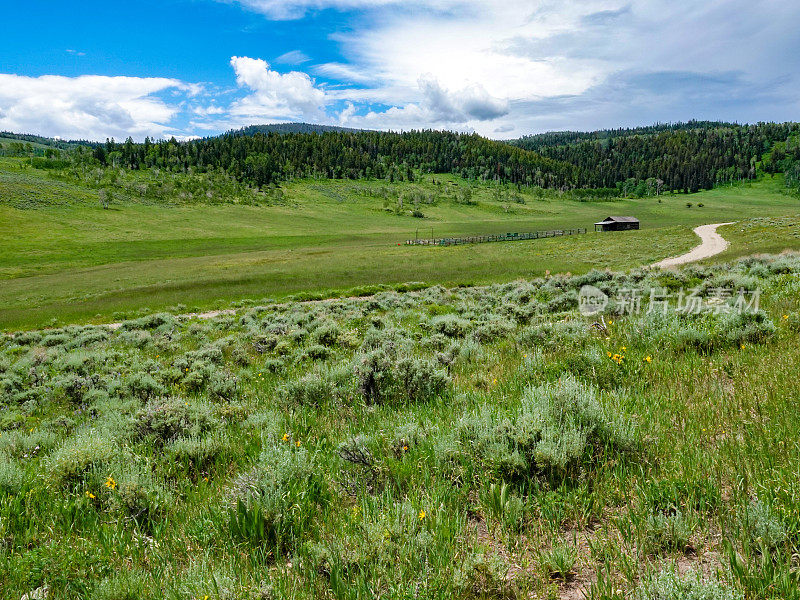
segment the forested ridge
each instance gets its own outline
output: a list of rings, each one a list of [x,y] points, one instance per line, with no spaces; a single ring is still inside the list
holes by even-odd
[[[92,142],[81,140],[66,140],[55,138],[51,138],[29,134],[21,134],[5,131],[0,131],[0,143],[16,142],[30,145],[32,148],[34,144],[42,146],[50,147],[62,150],[68,150],[76,147],[80,145],[92,145]]]
[[[411,181],[424,173],[449,173],[471,180],[494,181],[504,184],[564,190],[581,190],[602,196],[649,196],[671,191],[691,193],[721,184],[755,178],[760,173],[785,173],[788,188],[800,190],[800,123],[762,123],[751,125],[693,121],[629,129],[605,130],[593,132],[555,132],[521,138],[508,143],[490,140],[479,135],[429,130],[400,133],[323,128],[306,124],[287,124],[279,127],[253,126],[218,136],[185,142],[146,139],[143,143],[108,141],[84,145],[62,152],[49,149],[44,158],[36,158],[37,166],[85,174],[88,167],[106,169],[146,170],[221,175],[257,189],[298,178],[341,179],[384,179],[388,181]],[[15,144],[15,155],[25,154],[21,143]]]
[[[252,136],[258,133],[266,134],[273,133],[286,134],[299,133],[304,134],[315,133],[320,134],[330,132],[354,132],[365,131],[358,129],[345,127],[314,124],[302,122],[293,122],[289,123],[278,123],[258,125],[252,125],[228,132],[226,135]]]
[[[515,140],[509,140],[513,144],[537,152],[549,147],[573,144],[589,141],[601,141],[615,138],[657,134],[658,133],[698,129],[709,129],[725,127],[733,127],[737,124],[720,121],[705,121],[691,120],[686,122],[668,123],[657,123],[652,125],[629,128],[618,128],[589,131],[551,131],[543,133],[527,135]]]
[[[322,134],[312,133],[267,134],[243,135],[236,131],[217,137],[182,143],[171,141],[117,144],[112,141],[93,149],[93,156],[104,165],[110,163],[132,169],[156,167],[170,169],[221,169],[241,180],[260,186],[298,177],[339,178],[377,178],[390,180],[414,180],[415,172],[432,173],[453,173],[469,179],[496,179],[503,182],[551,188],[580,187],[574,166],[505,143],[493,141],[474,134],[433,131],[413,131],[404,133],[331,131]]]
[[[692,121],[687,123],[671,124],[632,129],[608,130],[587,133],[573,132],[557,132],[525,137],[512,141],[514,145],[540,153],[544,156],[574,165],[577,170],[576,178],[584,187],[638,186],[652,178],[648,185],[670,190],[689,192],[712,188],[718,184],[755,178],[759,161],[777,143],[784,143],[800,131],[799,123],[743,125]],[[766,173],[787,170],[791,166],[781,159],[766,164]],[[792,154],[790,162],[800,158]]]

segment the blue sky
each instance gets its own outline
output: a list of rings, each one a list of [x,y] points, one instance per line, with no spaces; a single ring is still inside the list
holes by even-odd
[[[800,120],[800,3],[774,0],[502,0],[168,0],[128,3],[87,0],[71,2],[31,0],[25,3],[5,3],[0,29],[0,129],[71,138],[203,136],[250,124],[298,120],[379,129],[437,128],[473,131],[498,139],[554,129],[593,129],[697,118],[745,121]]]

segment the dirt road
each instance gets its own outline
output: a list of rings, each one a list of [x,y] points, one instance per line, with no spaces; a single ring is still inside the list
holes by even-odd
[[[701,244],[697,246],[687,253],[682,255],[665,259],[652,265],[652,267],[669,268],[693,262],[716,255],[726,250],[729,244],[716,230],[719,226],[734,224],[732,223],[718,223],[699,226],[693,232],[701,238]]]
[[[235,309],[226,309],[222,310],[218,310],[201,313],[190,313],[179,315],[175,315],[176,317],[185,318],[211,319],[219,316],[236,314]],[[113,330],[119,329],[122,325],[121,321],[102,325]]]

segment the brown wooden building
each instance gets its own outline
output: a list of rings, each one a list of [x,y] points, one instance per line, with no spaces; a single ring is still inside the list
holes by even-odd
[[[600,222],[595,223],[595,231],[611,231],[638,230],[640,227],[640,222],[637,218],[628,216],[610,216]]]

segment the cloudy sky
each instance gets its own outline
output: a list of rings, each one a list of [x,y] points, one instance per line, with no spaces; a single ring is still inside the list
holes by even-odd
[[[698,118],[746,122],[800,120],[800,2],[785,0],[145,0],[134,2],[29,0],[5,5],[0,23],[0,130],[82,139],[207,136],[254,123],[300,121],[379,129],[435,128],[477,132],[495,139],[551,130],[619,127]]]

